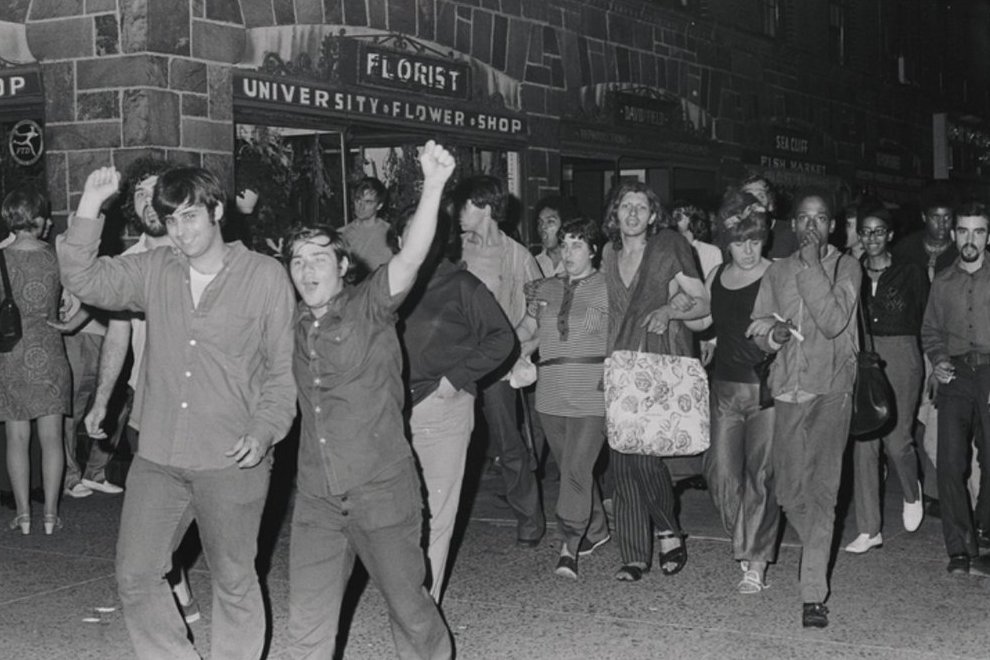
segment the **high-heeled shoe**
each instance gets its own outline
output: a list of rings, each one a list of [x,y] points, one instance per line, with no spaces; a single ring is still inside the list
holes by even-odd
[[[30,514],[19,514],[9,522],[9,529],[13,531],[19,527],[22,535],[28,535],[30,532],[30,524],[31,526]]]
[[[44,530],[46,535],[52,535],[55,530],[62,528],[62,520],[55,514],[44,514],[43,519]]]

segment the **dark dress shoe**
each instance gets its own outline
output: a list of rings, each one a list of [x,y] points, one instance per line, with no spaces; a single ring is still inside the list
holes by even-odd
[[[537,547],[541,543],[541,538],[529,539],[517,538],[516,545],[521,548],[532,549]]]
[[[824,604],[819,602],[815,603],[804,603],[802,610],[802,625],[806,628],[812,627],[817,628],[824,628],[828,626],[828,609]]]
[[[969,567],[969,574],[972,575],[984,577],[990,577],[990,556],[978,556],[970,558]]]
[[[968,554],[955,554],[950,556],[947,568],[948,573],[953,574],[968,574],[970,570],[970,558]]]

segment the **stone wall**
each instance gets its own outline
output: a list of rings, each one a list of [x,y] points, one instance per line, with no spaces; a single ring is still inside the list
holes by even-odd
[[[56,213],[65,213],[73,204],[89,169],[111,163],[123,169],[138,155],[151,153],[220,170],[231,181],[233,134],[230,65],[241,57],[246,29],[275,25],[320,24],[374,28],[411,35],[470,55],[519,81],[532,133],[524,158],[527,204],[560,186],[559,122],[562,114],[576,107],[580,89],[602,83],[632,83],[668,92],[695,104],[713,118],[716,140],[730,147],[754,147],[760,121],[793,119],[833,136],[841,156],[855,157],[867,136],[881,132],[885,140],[910,145],[922,154],[930,151],[930,114],[938,99],[928,90],[894,84],[878,75],[877,57],[863,49],[854,67],[836,68],[821,56],[821,37],[796,43],[767,39],[752,31],[761,24],[753,15],[763,4],[755,0],[731,0],[732,15],[746,14],[746,21],[698,20],[689,12],[662,9],[652,2],[629,0],[0,0],[0,20],[25,24],[30,48],[42,67],[45,86],[48,183]],[[821,15],[822,2],[787,2],[789,31],[802,35]]]
[[[233,130],[229,64],[240,57],[244,37],[239,14],[229,20],[205,19],[203,2],[184,0],[15,0],[26,28],[29,48],[41,65],[45,92],[46,164],[49,192],[57,220],[74,208],[88,172],[97,167],[111,164],[124,171],[136,157],[153,154],[177,162],[208,166],[233,182]]]

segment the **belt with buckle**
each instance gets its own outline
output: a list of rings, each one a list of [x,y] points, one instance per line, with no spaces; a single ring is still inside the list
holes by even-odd
[[[983,353],[974,351],[955,357],[968,366],[972,368],[983,366],[990,366],[990,353]]]

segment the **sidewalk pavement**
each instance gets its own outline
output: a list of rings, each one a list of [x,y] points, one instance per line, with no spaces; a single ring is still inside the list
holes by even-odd
[[[443,607],[461,659],[488,659],[827,658],[990,658],[990,579],[948,575],[939,520],[927,518],[918,532],[907,534],[900,523],[900,497],[890,482],[885,511],[884,546],[862,555],[836,554],[829,605],[831,625],[825,630],[803,630],[797,581],[799,553],[792,530],[785,532],[778,563],[768,571],[769,589],[758,595],[738,595],[734,589],[742,573],[731,557],[731,546],[706,492],[689,490],[682,495],[680,520],[688,535],[689,562],[682,573],[668,578],[656,570],[634,585],[611,578],[620,563],[615,541],[580,562],[580,580],[572,581],[552,574],[558,552],[554,525],[538,549],[517,549],[511,513],[496,495],[498,479],[482,479],[475,498],[466,504],[465,523]],[[0,658],[70,660],[131,658],[132,653],[115,592],[113,558],[121,498],[96,493],[93,497],[63,502],[64,528],[49,538],[36,531],[27,537],[4,529],[0,541]],[[375,588],[354,578],[341,630],[347,630],[343,658],[376,659],[394,657],[384,603]],[[272,613],[270,658],[286,658],[288,523],[276,515],[259,562]],[[210,587],[208,570],[201,558],[190,571],[190,581],[204,614],[190,629],[200,653],[209,657]],[[851,512],[837,528],[837,548],[856,535]],[[551,521],[556,484],[545,483],[548,516]]]

